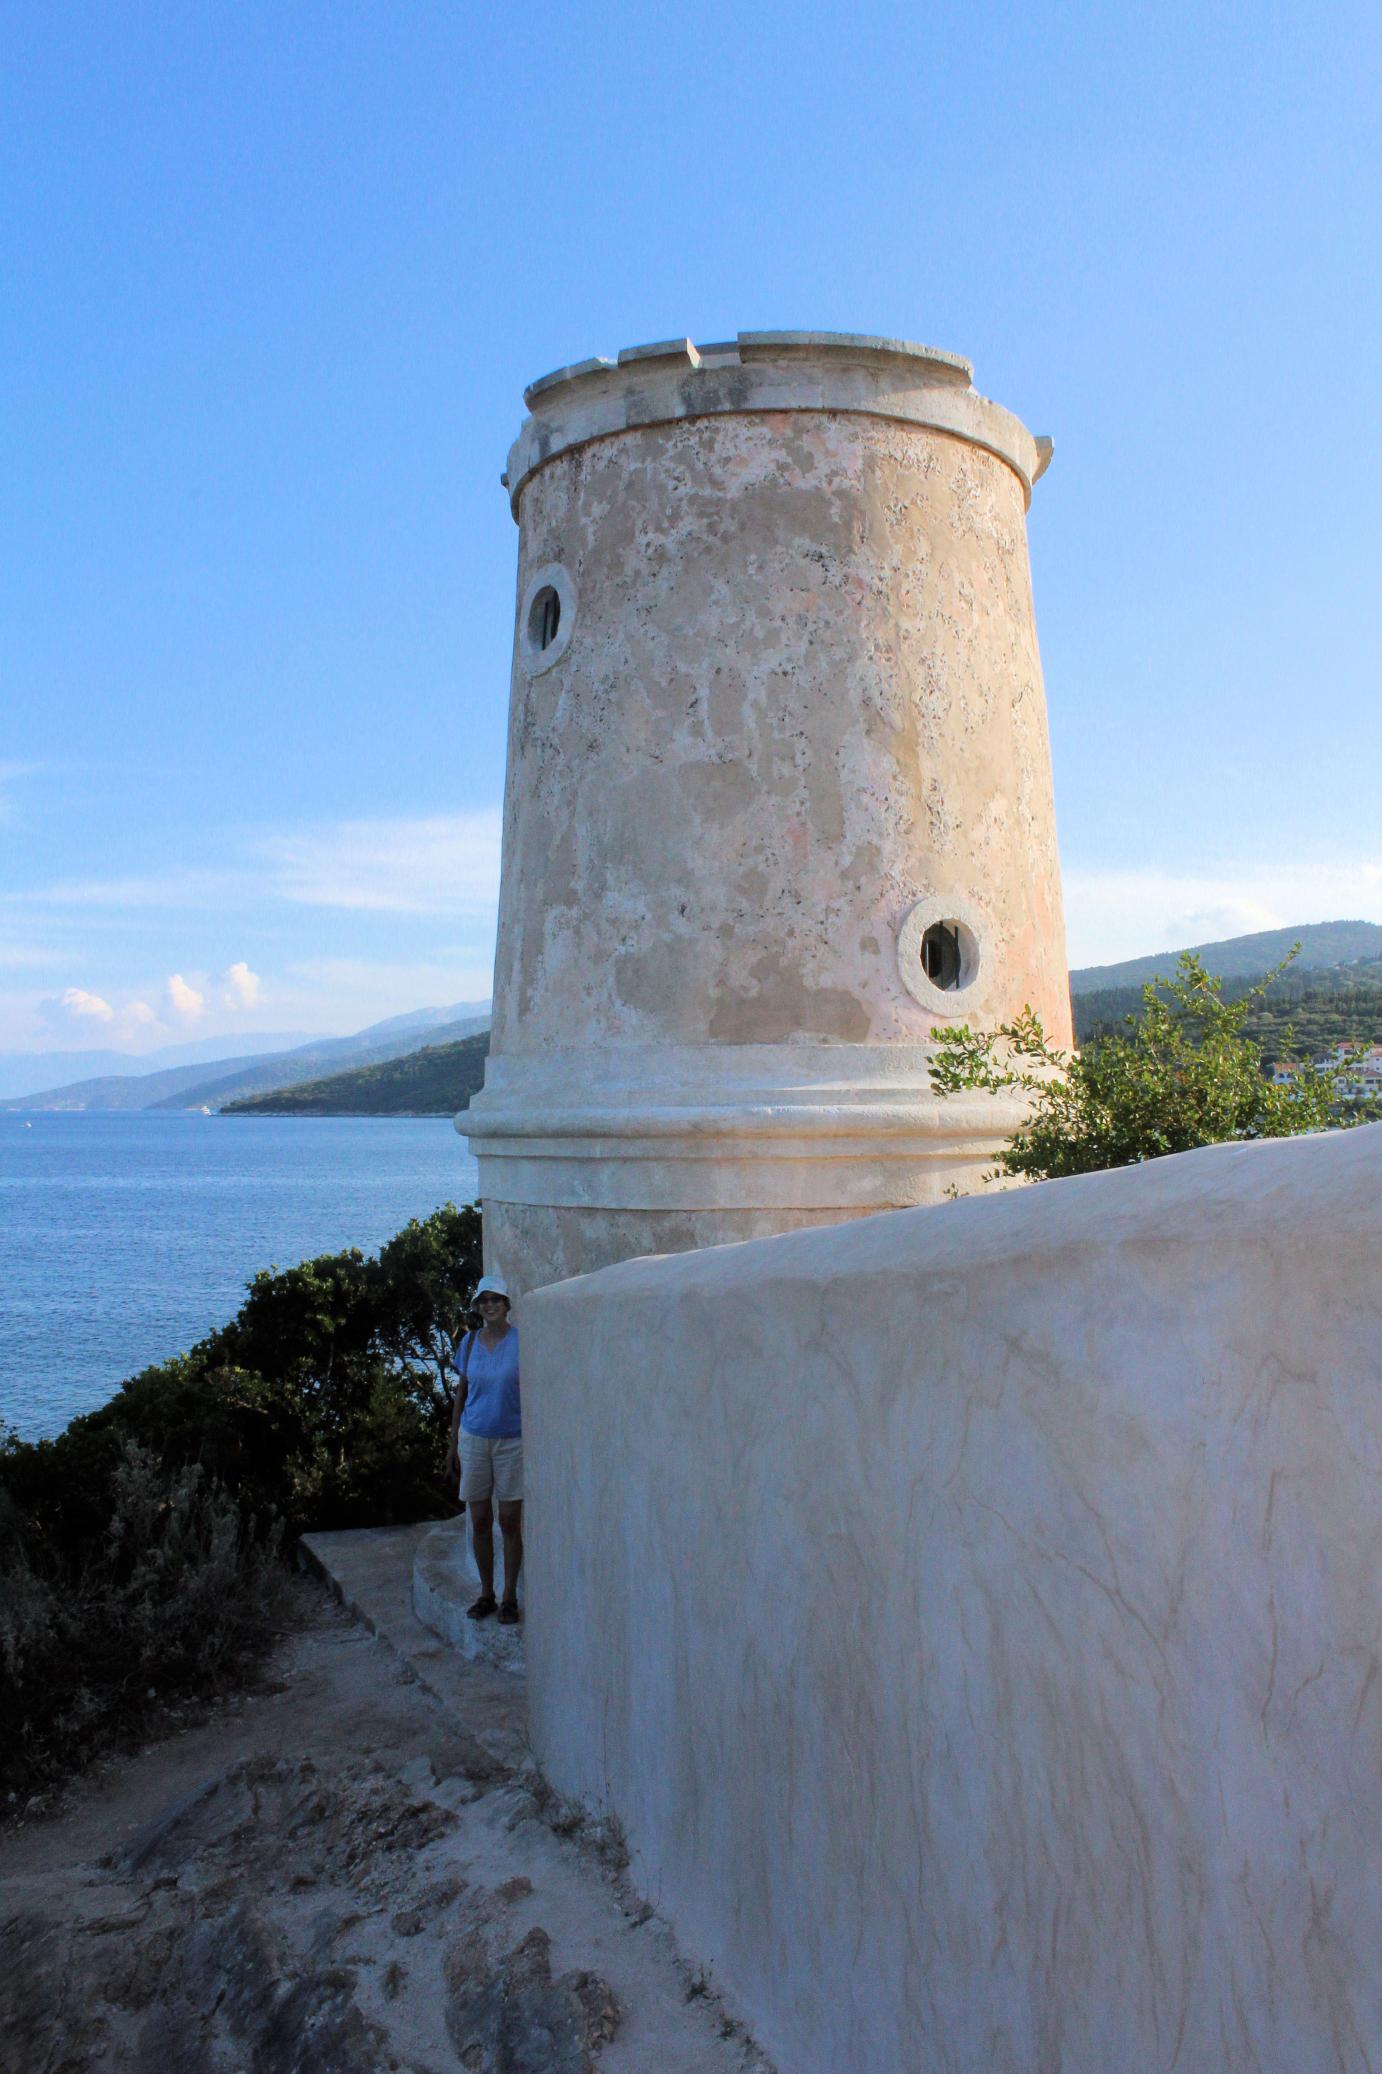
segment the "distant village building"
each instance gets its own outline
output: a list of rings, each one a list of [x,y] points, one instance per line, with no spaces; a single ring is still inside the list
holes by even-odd
[[[1341,1100],[1359,1100],[1382,1096],[1382,1045],[1361,1047],[1342,1042],[1312,1061],[1317,1071],[1334,1074]],[[1302,1062],[1295,1060],[1278,1060],[1271,1068],[1273,1084],[1284,1085],[1293,1081],[1302,1071]]]

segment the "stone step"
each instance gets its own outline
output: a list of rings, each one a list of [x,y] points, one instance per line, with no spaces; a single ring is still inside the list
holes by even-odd
[[[417,1618],[465,1658],[521,1674],[524,1667],[523,1628],[502,1626],[493,1618],[477,1622],[468,1619],[466,1610],[478,1594],[479,1582],[472,1554],[465,1516],[432,1526],[420,1536],[413,1553],[412,1600]],[[523,1586],[520,1578],[519,1603],[523,1603]]]

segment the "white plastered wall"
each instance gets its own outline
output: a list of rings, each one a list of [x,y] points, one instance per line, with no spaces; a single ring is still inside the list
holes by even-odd
[[[634,1261],[529,1297],[523,1308],[530,1507],[529,1646],[533,1741],[554,1785],[617,1816],[628,1832],[634,1877],[790,2074],[1110,2074],[1111,2069],[1312,2073],[1382,2064],[1382,1127],[1328,1137],[1208,1151],[1125,1171],[661,1260]]]

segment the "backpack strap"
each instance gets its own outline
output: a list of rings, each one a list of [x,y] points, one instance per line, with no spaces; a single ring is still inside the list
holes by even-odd
[[[468,1331],[462,1342],[463,1362],[453,1362],[462,1383],[468,1388],[468,1365],[472,1350],[475,1337],[474,1331]]]

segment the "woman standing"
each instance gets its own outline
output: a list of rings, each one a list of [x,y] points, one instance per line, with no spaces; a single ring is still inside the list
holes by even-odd
[[[467,1610],[469,1619],[481,1620],[497,1613],[500,1624],[515,1625],[521,1617],[516,1594],[522,1562],[522,1451],[518,1328],[510,1321],[510,1299],[502,1277],[486,1274],[477,1286],[473,1303],[481,1318],[480,1329],[467,1337],[453,1361],[459,1380],[456,1386],[447,1471],[460,1470],[459,1496],[469,1510],[474,1557],[480,1580],[480,1595]],[[497,1603],[494,1588],[493,1506],[496,1501],[504,1554],[503,1600]]]

